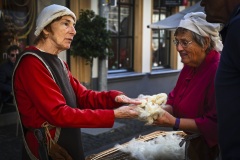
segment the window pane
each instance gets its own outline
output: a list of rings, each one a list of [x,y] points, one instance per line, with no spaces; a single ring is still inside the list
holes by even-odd
[[[164,67],[168,66],[169,62],[169,56],[167,51],[166,38],[166,30],[153,30],[152,43],[152,66],[155,67],[160,67],[160,66]]]
[[[109,70],[113,70],[118,69],[119,63],[118,65],[119,61],[118,63],[119,55],[118,57],[119,53],[118,51],[119,51],[118,43],[119,43],[117,38],[112,38],[112,49],[114,53],[113,57],[109,57],[108,60],[108,68]]]
[[[116,38],[112,38],[112,43],[113,41],[112,49],[114,53],[114,56],[109,58],[108,62],[109,64],[109,70],[122,69],[127,69],[131,67],[132,67],[132,41],[131,43],[132,39],[130,38],[122,38],[118,39]]]
[[[162,29],[154,29],[156,30],[152,30],[152,68],[154,69],[165,68],[169,68],[170,66],[170,58],[169,45],[170,31],[169,31]],[[166,7],[161,7],[160,4],[160,0],[154,0],[154,6],[153,4],[154,10],[152,17],[152,23],[165,19],[169,12]]]
[[[109,12],[109,16],[108,23],[110,32],[111,30],[112,42],[112,49],[114,53],[114,57],[109,57],[108,64],[109,71],[110,70],[116,70],[121,69],[132,70],[133,66],[133,32],[133,16],[134,18],[133,11],[133,1],[131,0],[118,0],[117,6],[111,6]]]
[[[119,68],[122,68],[127,69],[132,67],[132,41],[131,43],[132,39],[130,38],[121,38],[120,41],[120,53]]]
[[[9,1],[1,1],[0,4],[0,63],[8,58],[7,57],[7,52],[6,54],[7,48],[11,45],[18,45],[21,49],[22,50],[27,46],[28,42],[27,38],[28,38],[30,31],[31,33],[32,26],[34,26],[34,19],[35,21],[34,12],[36,12],[32,9],[35,5],[35,1],[28,1],[28,3],[22,3],[18,1],[11,1],[7,0]]]

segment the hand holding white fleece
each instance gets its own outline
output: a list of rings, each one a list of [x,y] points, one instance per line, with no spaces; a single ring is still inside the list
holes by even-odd
[[[162,106],[166,104],[167,98],[167,94],[163,93],[162,93],[154,95],[150,96],[148,96],[140,95],[139,98],[143,98],[142,100],[142,104],[138,105],[137,106],[136,110],[140,112],[139,116],[139,120],[140,119],[148,122],[145,124],[151,124],[160,116],[166,111],[162,109]]]

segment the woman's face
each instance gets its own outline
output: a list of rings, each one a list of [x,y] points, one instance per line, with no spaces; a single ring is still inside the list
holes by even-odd
[[[74,36],[76,33],[76,31],[74,27],[75,25],[74,19],[70,16],[63,16],[60,20],[54,21],[51,25],[51,32],[49,32],[46,30],[44,30],[44,31],[47,36],[48,42],[51,43],[52,47],[55,47],[55,49],[63,51],[61,50],[64,50],[69,49]]]
[[[191,31],[186,31],[188,32],[180,33],[176,36],[175,35],[176,44],[176,48],[179,53],[181,58],[181,62],[189,66],[194,67],[198,67],[202,62],[205,58],[206,55],[205,50],[205,49],[195,42],[192,38],[192,36]]]

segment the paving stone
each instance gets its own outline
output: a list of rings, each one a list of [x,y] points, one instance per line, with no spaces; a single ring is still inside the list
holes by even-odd
[[[163,130],[165,131],[170,129],[168,128],[161,128],[156,126],[152,126],[146,125],[142,121],[129,119],[117,119],[116,122],[125,125],[120,125],[120,126],[99,134],[95,135],[93,135],[82,132],[82,137],[83,147],[85,152],[85,156],[88,156],[92,154],[96,154],[100,152],[113,147],[117,144],[122,144],[127,142],[133,138],[136,137],[150,133],[157,130]],[[20,160],[21,158],[21,152],[23,145],[22,139],[21,132],[16,136],[16,124],[12,124],[14,125],[9,125],[0,127],[0,160]]]

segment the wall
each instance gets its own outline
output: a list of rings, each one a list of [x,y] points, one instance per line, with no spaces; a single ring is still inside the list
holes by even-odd
[[[112,78],[108,79],[108,90],[118,90],[122,91],[127,95],[130,97],[136,97],[140,94],[149,95],[160,93],[166,93],[168,94],[174,87],[176,83],[179,73],[179,71],[176,71],[176,72],[160,74],[141,74],[133,76],[127,76],[120,78]]]

